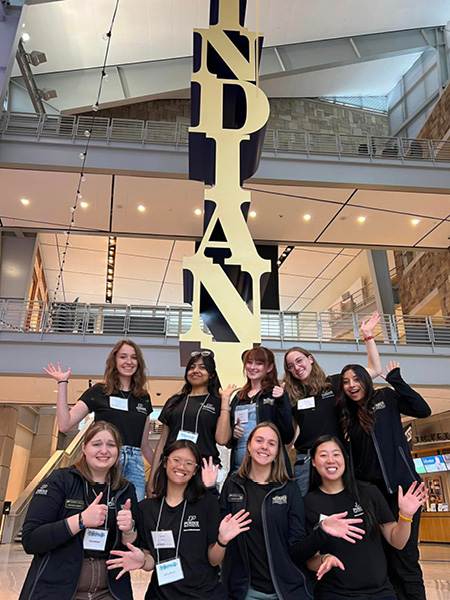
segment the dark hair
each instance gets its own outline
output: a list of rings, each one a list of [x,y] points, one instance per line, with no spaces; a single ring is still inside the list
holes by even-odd
[[[208,393],[212,396],[218,397],[219,395],[220,382],[217,374],[215,361],[212,353],[205,356],[198,354],[191,356],[186,366],[184,376],[185,384],[179,393],[175,394],[168,399],[165,406],[165,413],[170,414],[180,403],[180,402],[190,394],[192,390],[192,386],[188,380],[187,375],[193,364],[199,360],[202,360],[207,372],[210,376],[208,383]]]
[[[375,514],[375,510],[372,498],[367,489],[370,484],[355,479],[351,468],[348,455],[343,444],[337,437],[330,435],[323,435],[316,439],[311,449],[310,480],[309,491],[313,491],[319,489],[322,484],[322,479],[316,468],[313,464],[318,448],[323,444],[329,442],[334,442],[339,448],[343,456],[345,466],[342,480],[345,490],[353,500],[361,506],[364,512],[364,518],[366,531],[373,538],[379,530],[379,523]]]
[[[125,486],[127,481],[122,475],[119,461],[120,457],[120,451],[122,446],[120,434],[117,428],[111,423],[103,421],[98,421],[90,425],[85,434],[83,440],[83,447],[87,444],[101,431],[108,431],[112,436],[118,451],[117,458],[114,465],[110,468],[108,474],[111,484],[113,490],[119,489]],[[91,486],[95,484],[83,450],[73,464],[77,470],[88,482]]]
[[[132,392],[135,397],[143,397],[148,393],[146,388],[147,378],[147,371],[142,352],[137,344],[131,340],[127,339],[122,339],[117,342],[111,351],[106,361],[103,385],[104,393],[108,396],[120,390],[120,379],[116,364],[116,356],[124,344],[133,347],[137,360],[137,368],[131,379]]]
[[[348,439],[352,424],[358,421],[363,430],[370,435],[376,422],[376,418],[374,410],[374,402],[373,400],[375,393],[372,380],[368,372],[363,366],[356,364],[349,364],[344,367],[341,372],[336,399],[336,403],[340,417],[341,428],[346,439]],[[352,369],[354,373],[364,390],[364,398],[357,403],[346,395],[343,388],[343,382],[345,377],[345,373]]]
[[[170,455],[174,452],[180,449],[186,448],[193,454],[196,464],[196,469],[191,479],[190,479],[184,492],[184,499],[190,502],[195,502],[201,498],[207,492],[202,480],[202,458],[197,446],[189,440],[177,440],[168,446],[165,451],[156,470],[155,477],[154,493],[157,498],[162,498],[167,495],[168,480],[165,466]]]
[[[251,431],[246,444],[246,452],[242,463],[236,474],[243,478],[249,478],[252,464],[252,459],[248,451],[249,443],[250,445],[252,439],[259,429],[267,427],[274,431],[278,440],[278,452],[271,466],[271,481],[279,484],[283,484],[287,481],[291,481],[292,479],[287,472],[283,450],[283,444],[279,430],[272,422],[265,421],[260,423]]]
[[[245,366],[248,361],[253,360],[262,362],[266,368],[273,367],[261,381],[261,393],[265,394],[266,393],[271,392],[274,387],[279,385],[277,372],[274,353],[269,349],[261,346],[248,350],[243,357],[243,370],[245,375]],[[246,398],[248,392],[251,388],[251,383],[247,378],[247,381],[238,393],[239,400]]]
[[[296,406],[299,400],[308,396],[314,396],[318,394],[323,393],[331,388],[331,384],[323,370],[309,351],[301,347],[295,346],[286,351],[284,358],[284,377],[283,379],[286,384],[285,390],[289,397],[292,407]],[[311,357],[313,361],[311,365],[311,372],[308,379],[305,383],[295,377],[288,369],[287,358],[292,352],[298,352],[308,358]]]

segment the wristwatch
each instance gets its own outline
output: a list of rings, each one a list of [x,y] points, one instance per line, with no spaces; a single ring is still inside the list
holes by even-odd
[[[82,531],[86,529],[86,527],[83,522],[82,515],[82,514],[80,511],[78,518],[78,523],[80,531]]]

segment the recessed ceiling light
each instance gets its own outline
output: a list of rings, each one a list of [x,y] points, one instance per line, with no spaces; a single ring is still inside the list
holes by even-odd
[[[420,222],[420,220],[416,218],[417,219],[412,219],[412,222],[411,220],[412,225],[418,225]]]
[[[29,205],[30,203],[31,202],[27,199],[23,199],[25,198],[21,199],[21,203],[24,205]]]
[[[195,212],[194,210],[195,215],[200,216],[202,214],[202,210],[198,208],[196,210],[195,208]]]
[[[358,220],[359,223],[364,223],[366,221],[366,217],[364,216],[359,216],[357,220]]]
[[[84,201],[83,200],[80,204],[80,205],[82,208],[86,208],[88,207],[88,203]]]
[[[311,220],[311,215],[309,214],[305,214],[303,217],[304,220],[307,221]]]
[[[138,207],[138,211],[143,212],[146,210],[145,207],[146,206],[140,205]]]
[[[257,215],[258,214],[254,211],[250,211],[249,216],[253,218],[255,218]]]

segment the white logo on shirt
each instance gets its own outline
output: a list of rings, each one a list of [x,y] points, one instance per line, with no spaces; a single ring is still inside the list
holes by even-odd
[[[48,484],[41,484],[37,490],[36,488],[35,495],[47,495],[48,493]]]
[[[147,414],[147,410],[145,406],[142,403],[138,403],[136,407],[136,411],[137,411],[141,413]]]
[[[263,399],[263,405],[268,404],[272,406],[274,405],[275,401],[273,398],[267,398]]]
[[[212,413],[212,414],[216,414],[216,410],[213,404],[209,403],[208,403],[204,405],[202,409]]]
[[[184,530],[196,531],[200,531],[200,523],[197,519],[197,515],[190,515],[184,523]]]
[[[355,517],[360,516],[364,514],[363,508],[356,502],[355,501],[355,505],[353,508],[353,513]]]
[[[272,504],[277,504],[281,505],[283,504],[287,504],[287,495],[281,495],[279,496],[273,496],[272,499]]]

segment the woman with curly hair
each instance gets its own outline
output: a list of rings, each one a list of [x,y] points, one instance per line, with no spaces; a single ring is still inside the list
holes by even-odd
[[[123,476],[135,485],[138,500],[143,500],[145,492],[145,476],[143,455],[150,465],[153,459],[153,452],[149,443],[149,416],[152,411],[151,400],[146,388],[147,375],[145,362],[140,348],[131,340],[120,340],[115,345],[107,358],[103,382],[95,384],[83,393],[74,407],[69,410],[67,402],[67,389],[71,373],[70,367],[64,372],[58,362],[56,366],[50,364],[43,370],[58,382],[57,411],[57,420],[60,431],[65,432],[74,427],[92,411],[95,415],[95,421],[103,420],[116,426],[120,433],[122,442],[120,458]]]

